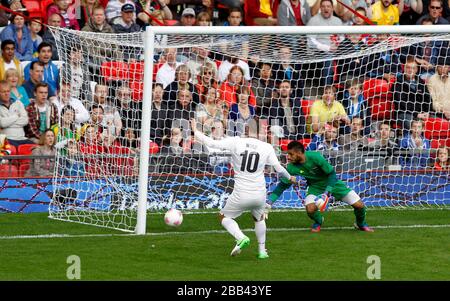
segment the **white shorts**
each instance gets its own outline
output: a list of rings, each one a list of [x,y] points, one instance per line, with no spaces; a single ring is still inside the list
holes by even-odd
[[[348,205],[352,205],[358,201],[360,200],[360,198],[358,194],[353,190],[351,190],[348,194],[343,197],[341,201],[342,201],[348,204]],[[313,204],[316,197],[316,196],[311,194],[306,196],[304,203],[305,206],[311,204],[312,202]]]
[[[221,209],[220,213],[228,218],[237,218],[245,211],[251,210],[252,216],[259,220],[262,215],[264,214],[264,210],[266,201],[266,191],[252,191],[254,192],[246,191],[233,191],[226,201],[225,206]]]

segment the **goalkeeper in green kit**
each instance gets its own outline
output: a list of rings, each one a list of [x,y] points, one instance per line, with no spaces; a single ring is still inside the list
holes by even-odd
[[[309,151],[305,152],[303,144],[297,141],[293,141],[288,144],[287,149],[289,163],[287,166],[287,170],[291,176],[301,176],[306,179],[308,187],[307,193],[304,202],[307,214],[314,222],[311,229],[312,232],[319,232],[324,219],[321,213],[322,209],[327,207],[330,196],[332,196],[337,200],[345,202],[353,207],[356,220],[355,227],[362,231],[371,232],[375,231],[366,224],[366,208],[357,193],[351,189],[342,181],[337,179],[336,174],[334,169],[324,157],[319,152]],[[268,207],[279,198],[283,191],[292,186],[288,180],[282,179],[278,185],[269,196]],[[319,199],[324,199],[320,211],[316,204]]]

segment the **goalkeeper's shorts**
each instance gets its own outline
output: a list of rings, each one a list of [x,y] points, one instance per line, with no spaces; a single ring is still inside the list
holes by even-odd
[[[331,192],[331,194],[336,200],[341,201],[341,200],[347,203],[348,202],[343,199],[352,191],[343,181],[339,180],[338,180],[333,188]],[[317,185],[311,184],[308,188],[307,195],[313,194],[311,195],[319,196],[324,193],[326,187],[326,183],[321,183]]]
[[[347,203],[348,205],[352,205],[358,201],[360,200],[360,198],[358,194],[353,190],[350,190],[345,196],[338,200]],[[317,196],[313,194],[308,194],[305,199],[304,204],[305,206],[312,203],[315,203],[315,200]],[[321,194],[317,195],[320,196],[320,195]]]

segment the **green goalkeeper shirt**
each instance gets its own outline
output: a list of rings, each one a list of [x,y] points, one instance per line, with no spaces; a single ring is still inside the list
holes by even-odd
[[[287,170],[289,174],[295,176],[299,175],[306,179],[308,187],[308,194],[320,195],[326,191],[330,192],[338,198],[345,196],[350,190],[343,182],[338,180],[333,166],[325,159],[321,153],[312,151],[306,151],[305,154],[306,158],[306,162],[302,164],[297,164],[289,163],[287,166]],[[283,178],[275,189],[268,198],[273,202],[278,199],[284,190],[288,189],[291,185],[289,181]]]

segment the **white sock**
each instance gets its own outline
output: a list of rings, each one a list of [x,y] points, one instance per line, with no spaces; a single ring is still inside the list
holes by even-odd
[[[240,240],[245,237],[245,236],[241,230],[240,230],[239,226],[235,220],[230,218],[226,218],[226,217],[222,219],[222,225],[236,240]]]
[[[266,251],[265,245],[266,237],[266,225],[265,220],[261,220],[263,221],[259,221],[255,222],[255,233],[257,238],[258,244],[259,253],[260,252]]]

